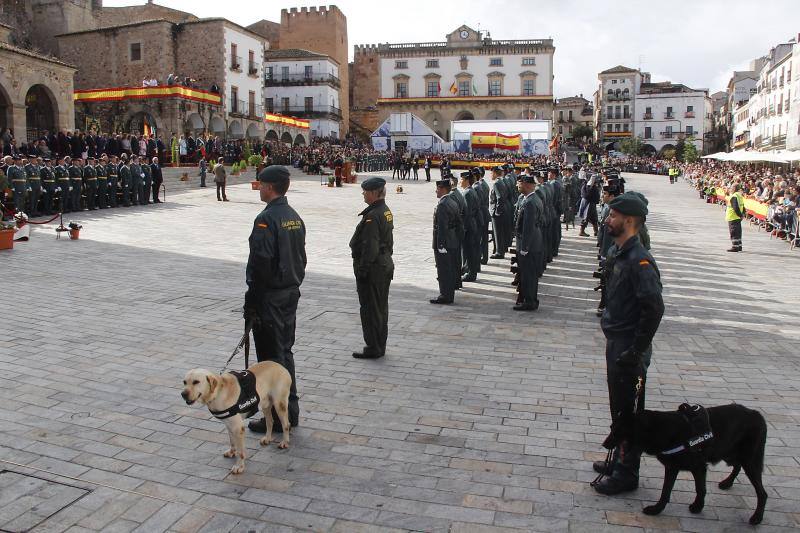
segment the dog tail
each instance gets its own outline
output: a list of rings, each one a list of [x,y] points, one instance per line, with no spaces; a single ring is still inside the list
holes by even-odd
[[[768,428],[765,420],[762,414],[756,410],[751,410],[751,415],[753,418],[755,432],[752,433],[752,439],[751,446],[747,447],[752,451],[752,456],[748,458],[748,462],[752,468],[760,474],[763,470],[763,465]]]

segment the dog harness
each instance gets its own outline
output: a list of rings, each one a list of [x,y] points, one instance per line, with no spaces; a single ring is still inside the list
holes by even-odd
[[[256,382],[255,375],[247,370],[231,371],[229,373],[236,377],[240,387],[240,394],[238,399],[233,406],[223,410],[216,411],[210,410],[211,415],[219,419],[225,419],[240,414],[246,418],[250,417],[258,411],[260,399],[256,389]]]
[[[678,411],[687,423],[690,429],[688,439],[683,443],[673,448],[659,453],[659,455],[674,455],[685,451],[694,452],[700,451],[703,444],[709,441],[714,437],[707,410],[703,407],[699,405],[690,405],[685,403],[680,405]]]

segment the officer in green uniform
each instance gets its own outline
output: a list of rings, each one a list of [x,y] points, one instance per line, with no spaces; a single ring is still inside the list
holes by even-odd
[[[259,173],[261,201],[268,203],[264,210],[256,217],[249,240],[249,256],[246,271],[247,290],[243,309],[246,325],[251,323],[258,361],[276,361],[287,369],[292,378],[288,409],[290,426],[298,427],[299,407],[295,374],[295,366],[292,349],[295,339],[296,312],[300,294],[299,288],[304,278],[306,265],[305,239],[306,229],[303,221],[294,209],[289,206],[286,195],[290,182],[290,173],[284,166],[270,165]],[[266,422],[262,419],[249,422],[249,428],[256,432],[266,432]],[[274,421],[279,419],[273,411]]]
[[[97,185],[96,206],[100,209],[105,209],[107,206],[107,198],[108,180],[106,164],[106,155],[102,154],[100,158],[96,160],[96,163],[94,169],[97,180]]]
[[[39,216],[38,204],[42,194],[42,184],[40,174],[41,162],[40,158],[32,157],[29,164],[24,167],[25,172],[28,183],[29,198],[28,209],[28,213],[32,217]]]
[[[488,251],[489,235],[489,226],[491,222],[491,216],[489,210],[489,198],[490,192],[489,187],[484,178],[485,171],[483,167],[475,167],[472,170],[475,175],[475,182],[472,187],[478,192],[481,220],[479,229],[480,241],[480,265],[484,265],[488,264],[489,255]]]
[[[732,247],[726,251],[730,252],[742,252],[742,228],[741,224],[745,214],[745,203],[744,198],[741,192],[741,187],[738,183],[729,188],[729,192],[730,196],[726,210],[726,222],[728,223],[729,233],[732,243]]]
[[[84,185],[84,191],[86,199],[86,204],[87,210],[94,210],[98,209],[96,205],[96,199],[98,186],[97,183],[97,177],[95,172],[94,159],[93,157],[88,157],[85,166],[83,167]]]
[[[143,194],[143,179],[141,167],[138,156],[134,154],[131,158],[130,169],[130,198],[133,205],[142,205],[140,204]]]
[[[552,192],[547,181],[547,167],[536,170],[537,181],[539,182],[536,191],[543,203],[543,220],[542,224],[543,244],[544,245],[542,263],[543,264],[542,271],[546,270],[546,265],[552,261],[552,226],[554,215],[554,211],[552,207]]]
[[[492,175],[492,185],[489,197],[489,208],[492,221],[493,237],[493,253],[489,258],[496,259],[502,259],[507,251],[510,238],[507,236],[506,231],[505,219],[507,207],[506,199],[506,186],[502,178],[503,169],[499,166],[494,166],[491,171]]]
[[[14,204],[17,212],[25,212],[25,197],[27,190],[27,180],[24,171],[21,166],[22,158],[18,155],[13,155],[13,165],[7,168],[6,172],[9,184],[13,191]]]
[[[44,164],[40,169],[39,173],[44,193],[43,196],[43,210],[46,215],[53,215],[53,202],[55,194],[55,190],[57,185],[51,159],[49,158],[43,158]]]
[[[433,233],[433,246],[440,294],[429,302],[433,304],[451,304],[454,300],[454,295],[460,276],[461,260],[458,253],[463,233],[463,221],[460,214],[460,208],[450,193],[451,183],[449,179],[436,180],[436,193],[439,200],[434,212]]]
[[[359,299],[362,329],[365,346],[361,351],[352,352],[353,357],[364,359],[376,359],[385,355],[388,332],[388,299],[390,283],[393,277],[394,265],[392,260],[393,246],[393,215],[385,202],[385,180],[377,177],[367,178],[362,184],[364,202],[369,205],[358,215],[362,217],[349,244],[351,249],[357,291]]]
[[[118,174],[119,164],[118,157],[112,154],[110,161],[107,159],[103,160],[106,164],[106,169],[108,192],[108,205],[113,208],[117,207]]]
[[[59,156],[58,163],[54,168],[54,173],[57,184],[56,190],[57,190],[59,197],[59,211],[62,213],[69,213],[70,195],[70,179],[66,164],[65,165],[66,158]]]
[[[124,207],[131,207],[131,188],[132,182],[131,173],[131,169],[128,164],[126,154],[123,153],[121,157],[121,162],[118,173],[122,189],[122,203]]]
[[[529,174],[523,174],[518,178],[519,188],[522,200],[516,217],[515,228],[520,295],[520,302],[512,308],[517,311],[535,311],[539,308],[538,291],[538,281],[543,249],[543,242],[541,232],[542,205],[535,193],[535,177]]]
[[[144,158],[141,165],[142,174],[144,174],[143,183],[142,197],[140,202],[143,206],[151,203],[152,184],[152,172],[151,167],[149,163],[146,158]]]
[[[73,211],[82,211],[83,172],[82,168],[83,164],[83,160],[77,157],[68,168],[68,173],[71,181],[70,208]]]
[[[651,342],[659,326],[664,310],[659,269],[651,254],[642,246],[638,234],[648,212],[647,206],[637,194],[623,193],[609,203],[610,210],[606,224],[615,244],[610,249],[606,267],[610,271],[607,284],[607,304],[601,320],[602,329],[606,339],[606,358],[609,401],[612,423],[624,415],[633,413],[635,404],[639,413],[645,409],[644,383],[652,355]],[[638,486],[641,450],[624,441],[614,453],[610,462],[598,461],[592,467],[607,476],[594,485],[595,491],[609,495],[635,490]],[[636,385],[640,377],[643,381],[639,399],[636,404]]]
[[[467,282],[476,281],[480,266],[480,239],[479,230],[482,218],[479,204],[480,200],[478,194],[472,187],[475,181],[472,171],[461,172],[461,186],[463,190],[462,196],[466,205],[466,212],[464,218],[465,233],[462,250],[462,270],[463,274],[462,281]]]

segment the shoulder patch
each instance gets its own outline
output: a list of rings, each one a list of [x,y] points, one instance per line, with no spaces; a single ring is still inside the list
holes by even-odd
[[[266,229],[267,227],[268,229],[268,225],[264,223],[259,223],[258,222],[257,227]]]
[[[369,223],[373,222],[373,219],[371,218],[366,218],[365,221],[365,223]]]
[[[385,217],[388,223],[393,221],[393,215],[390,210],[389,212],[388,209],[384,214]]]
[[[650,264],[649,260],[643,259],[645,260],[640,260],[639,263],[640,266],[645,266]]]

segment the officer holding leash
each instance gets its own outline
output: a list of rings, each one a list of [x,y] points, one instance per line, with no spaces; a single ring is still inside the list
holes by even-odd
[[[289,397],[289,420],[291,427],[297,427],[299,419],[299,408],[292,348],[295,341],[296,314],[300,293],[299,288],[304,278],[307,261],[305,249],[306,228],[303,221],[294,209],[289,206],[286,196],[290,182],[290,173],[284,166],[272,165],[262,170],[258,177],[260,184],[260,199],[268,204],[263,211],[256,217],[249,240],[249,256],[246,271],[247,290],[243,310],[246,324],[252,327],[258,361],[276,361],[287,369],[292,379]],[[262,419],[250,421],[248,426],[252,432],[266,433],[266,421]],[[281,424],[274,424],[274,431],[281,431]],[[273,411],[272,416],[278,422],[277,414]]]
[[[605,267],[608,271],[606,307],[602,316],[601,325],[607,341],[606,348],[607,376],[612,423],[625,413],[645,410],[644,385],[652,354],[651,342],[659,326],[664,310],[659,270],[652,256],[640,242],[639,233],[648,211],[642,196],[634,193],[624,193],[609,202],[609,213],[606,223],[608,234],[615,240],[608,252]],[[634,490],[638,487],[641,449],[634,449],[627,443],[623,443],[615,450],[609,462],[597,461],[592,468],[605,476],[593,484],[596,491],[607,496]],[[636,390],[639,378],[643,378],[640,392]]]

